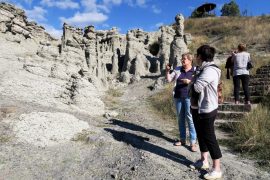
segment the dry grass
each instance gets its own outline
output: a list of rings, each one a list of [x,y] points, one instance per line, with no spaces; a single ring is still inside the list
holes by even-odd
[[[237,45],[241,42],[246,43],[250,47],[254,46],[258,43],[270,46],[270,39],[269,35],[270,27],[270,16],[261,16],[259,17],[213,17],[209,18],[187,19],[185,22],[185,31],[193,35],[195,44],[199,44],[196,41],[201,42],[201,40],[206,38],[206,42],[208,42],[214,46],[219,50],[223,52],[231,51],[231,49],[235,49]]]
[[[173,84],[168,84],[163,91],[160,92],[151,97],[150,97],[149,101],[150,99],[151,104],[153,107],[157,112],[158,113],[165,118],[167,118],[175,120],[176,116],[175,106],[174,105],[172,92],[173,90]]]
[[[10,141],[11,137],[5,135],[1,135],[0,138],[0,143],[5,143]]]
[[[233,134],[234,138],[226,142],[229,145],[235,150],[240,152],[250,158],[254,158],[260,167],[264,168],[269,170],[270,166],[270,115],[269,106],[260,105],[255,109],[239,123],[232,126]],[[267,102],[270,98],[268,97]]]
[[[118,89],[114,89],[110,88],[111,89],[107,90],[107,95],[114,97],[121,97],[123,94],[123,92]]]
[[[102,99],[103,101],[106,105],[106,106],[110,107],[111,110],[116,109],[119,107],[119,102],[118,98],[122,96],[123,94],[123,92],[119,89],[113,89],[111,88],[107,90],[105,95],[104,95]]]
[[[71,140],[74,141],[78,141],[86,143],[88,141],[88,137],[92,134],[96,134],[95,133],[90,131],[84,130],[83,131],[75,135]]]

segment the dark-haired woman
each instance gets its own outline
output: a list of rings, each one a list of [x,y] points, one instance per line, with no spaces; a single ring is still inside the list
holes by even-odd
[[[233,74],[234,92],[235,104],[239,104],[239,98],[240,82],[241,80],[245,98],[245,104],[250,104],[250,97],[248,85],[249,85],[249,71],[247,67],[247,65],[250,60],[250,55],[247,51],[246,53],[246,45],[242,43],[238,45],[238,51],[237,53],[233,53],[232,60],[234,65],[233,68]]]
[[[217,89],[221,74],[221,70],[214,64],[213,59],[215,54],[215,50],[212,46],[204,45],[197,49],[197,62],[200,66],[197,74],[194,81],[191,86],[191,109],[198,140],[201,153],[201,158],[190,166],[192,168],[205,169],[209,169],[208,154],[209,152],[213,162],[211,171],[204,175],[204,179],[214,179],[221,178],[222,174],[220,164],[220,159],[222,156],[215,134],[214,129],[214,122],[217,115],[218,103],[218,91]]]

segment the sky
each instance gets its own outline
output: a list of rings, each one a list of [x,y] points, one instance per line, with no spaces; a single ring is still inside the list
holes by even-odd
[[[207,2],[215,3],[217,6],[215,10],[216,15],[220,15],[220,11],[223,5],[230,2],[232,0],[212,0],[214,1],[206,0],[0,0],[1,2],[5,1],[15,5],[25,10],[28,20],[37,22],[41,25],[45,27],[46,31],[58,38],[62,36],[62,24],[65,22],[73,26],[83,28],[89,25],[94,25],[97,30],[103,30],[110,29],[113,27],[117,27],[122,34],[126,34],[127,31],[131,29],[140,28],[146,31],[156,31],[162,25],[168,25],[173,23],[175,15],[181,13],[187,18],[188,18],[197,7]],[[239,7],[241,12],[247,9],[247,16],[258,16],[264,14],[270,14],[270,0],[235,0]]]

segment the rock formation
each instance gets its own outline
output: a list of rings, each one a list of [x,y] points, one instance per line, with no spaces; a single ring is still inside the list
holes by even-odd
[[[151,73],[160,73],[160,68],[156,66],[160,66],[159,58],[152,54],[150,49],[152,45],[156,43],[158,48],[157,53],[159,49],[158,37],[160,33],[160,32],[153,33],[149,33],[145,32],[140,29],[135,29],[137,30],[132,30],[128,31],[127,36],[127,41],[126,52],[123,66],[122,71],[125,72],[129,72],[133,77],[133,79],[138,80],[141,76],[145,76]]]
[[[173,26],[161,26],[160,31],[161,29],[161,35],[159,39],[160,48],[159,53],[160,63],[160,67],[163,74],[165,71],[166,64],[170,63],[169,62],[170,54],[170,46],[173,40],[175,33],[175,32],[172,27]]]
[[[2,62],[1,72],[7,72],[2,76],[3,82],[0,92],[8,96],[12,96],[24,101],[31,102],[46,106],[55,106],[61,109],[65,109],[78,110],[86,113],[90,111],[95,112],[103,113],[104,105],[100,99],[101,92],[109,87],[111,83],[117,83],[116,79],[126,83],[137,81],[144,76],[160,76],[164,70],[166,63],[175,64],[175,59],[180,58],[182,53],[188,50],[186,45],[191,41],[190,35],[185,35],[183,24],[184,20],[182,15],[177,15],[175,19],[176,23],[175,30],[170,26],[162,26],[158,32],[145,32],[140,29],[129,30],[126,35],[121,35],[115,27],[109,30],[97,30],[91,25],[84,28],[77,28],[64,23],[63,26],[63,34],[61,40],[55,39],[48,34],[43,27],[28,21],[24,11],[6,3],[0,3],[0,58]],[[93,109],[102,109],[97,112]],[[20,75],[19,79],[15,75]],[[20,88],[20,92],[15,91]]]
[[[177,14],[175,18],[176,25],[175,26],[175,34],[173,42],[171,43],[170,50],[170,54],[169,63],[171,66],[172,64],[174,68],[179,65],[180,65],[181,61],[180,61],[182,54],[188,52],[187,43],[185,42],[184,33],[184,18],[182,14]]]

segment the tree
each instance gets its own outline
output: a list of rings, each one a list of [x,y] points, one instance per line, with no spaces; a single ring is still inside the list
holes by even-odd
[[[193,18],[197,18],[202,17],[202,13],[198,12],[196,8],[192,13],[190,17]]]
[[[190,17],[191,18],[196,18],[211,17],[215,17],[216,16],[215,13],[213,13],[203,12],[204,13],[197,11],[197,10],[196,8],[192,13]]]
[[[238,4],[236,4],[235,0],[230,1],[232,2],[226,3],[224,4],[221,10],[221,16],[240,16],[240,12]]]

